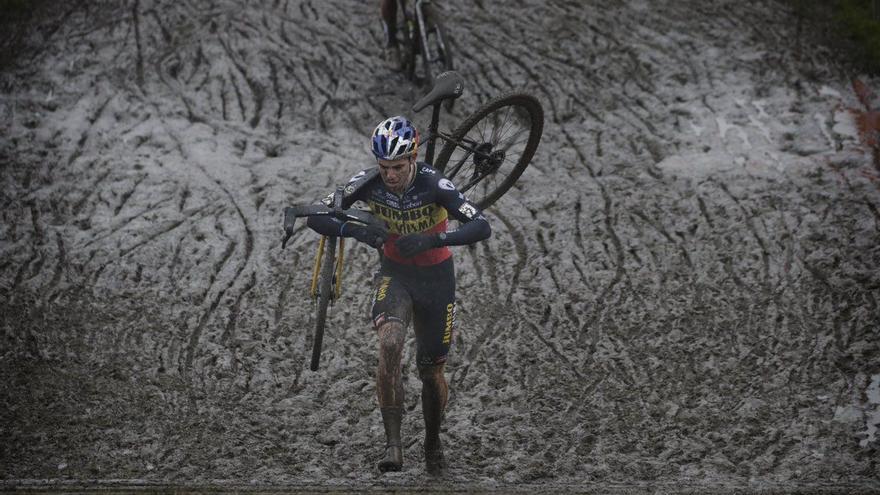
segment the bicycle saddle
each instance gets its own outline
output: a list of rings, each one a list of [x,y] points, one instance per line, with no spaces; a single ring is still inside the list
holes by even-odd
[[[456,71],[448,71],[438,75],[430,92],[421,98],[413,107],[413,112],[418,112],[426,107],[437,103],[445,99],[454,99],[459,97],[463,92],[463,79]]]

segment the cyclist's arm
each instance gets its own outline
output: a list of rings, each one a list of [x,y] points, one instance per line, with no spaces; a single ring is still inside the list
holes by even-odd
[[[442,246],[452,246],[472,244],[487,239],[491,234],[491,227],[479,207],[466,199],[454,186],[449,180],[444,178],[440,180],[438,188],[438,204],[446,208],[450,215],[461,222],[459,229],[439,234],[438,244]]]
[[[332,236],[349,237],[353,237],[352,225],[330,216],[310,216],[307,221],[307,226],[319,234]],[[347,186],[351,186],[351,189],[346,191],[343,197],[342,206],[343,209],[348,209],[356,202],[361,200],[362,186],[371,180],[377,173],[377,171],[371,170],[366,170],[357,174],[350,179]],[[324,204],[330,206],[332,202],[332,194],[321,200]]]
[[[460,225],[458,229],[444,233],[438,234],[440,246],[452,246],[472,244],[487,239],[491,234],[491,226],[483,216],[466,222]]]
[[[310,216],[307,220],[307,226],[316,232],[322,235],[345,237],[352,237],[354,234],[353,229],[354,225],[349,222],[344,222],[334,217],[321,215],[323,216]],[[355,200],[346,197],[343,201],[342,208],[346,209],[351,207]],[[321,201],[327,205],[327,199]]]
[[[335,218],[327,216],[309,216],[307,222],[307,226],[316,232],[322,235],[335,236],[343,236],[344,231],[343,222]]]

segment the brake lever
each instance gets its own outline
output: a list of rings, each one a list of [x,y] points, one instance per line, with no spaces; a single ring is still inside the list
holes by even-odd
[[[333,216],[340,220],[345,220],[343,213],[342,204],[344,195],[344,191],[343,186],[338,186],[333,196],[331,207],[333,212]]]
[[[290,207],[284,207],[284,214],[283,227],[285,234],[282,241],[282,249],[285,248],[288,241],[292,236],[294,229],[296,217],[293,211],[294,209]]]

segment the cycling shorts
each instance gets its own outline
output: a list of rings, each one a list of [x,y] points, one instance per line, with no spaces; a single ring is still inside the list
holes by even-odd
[[[445,363],[451,344],[455,322],[455,281],[453,260],[451,257],[438,264],[427,266],[403,265],[384,259],[376,279],[376,288],[373,299],[372,316],[374,326],[377,330],[382,324],[391,321],[401,322],[405,329],[412,320],[417,343],[417,354],[416,359],[418,365],[433,365]]]

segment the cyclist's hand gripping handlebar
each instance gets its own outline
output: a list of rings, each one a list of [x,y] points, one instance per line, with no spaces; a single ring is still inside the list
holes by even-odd
[[[355,209],[342,209],[343,189],[340,185],[334,194],[331,202],[332,206],[328,206],[324,204],[302,205],[284,208],[284,237],[282,243],[282,249],[293,234],[296,218],[314,216],[331,216],[343,222],[353,222],[365,227],[378,238],[384,240],[387,236],[387,229],[382,221],[372,216],[369,212]]]

